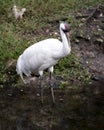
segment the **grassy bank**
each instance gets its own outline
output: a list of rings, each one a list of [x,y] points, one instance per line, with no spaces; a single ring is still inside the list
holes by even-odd
[[[95,6],[99,4],[104,4],[103,0],[86,0],[88,1],[80,0],[56,0],[58,1],[51,0],[45,1],[47,0],[17,0],[19,1],[13,0],[0,0],[0,51],[0,69],[2,74],[1,73],[0,79],[3,80],[2,76],[4,75],[1,75],[6,73],[4,69],[7,62],[12,60],[13,59],[17,60],[18,56],[22,53],[25,48],[38,41],[49,37],[57,37],[55,33],[58,28],[58,24],[55,24],[48,21],[53,21],[56,19],[67,18],[67,22],[71,22],[72,29],[72,33],[73,35],[73,31],[77,26],[77,21],[72,18],[71,14],[73,13],[77,13],[80,9],[85,9],[91,6]],[[70,56],[60,61],[58,65],[56,67],[56,73],[63,72],[64,75],[68,76],[70,76],[70,72],[74,74],[76,77],[80,75],[80,77],[84,77],[89,73],[86,73],[87,71],[81,68],[77,58],[75,54],[72,53]],[[23,19],[19,20],[15,20],[15,19],[12,12],[12,8],[14,4],[15,4],[20,7],[24,7],[27,9]],[[50,32],[46,33],[48,28]],[[71,71],[67,74],[66,72],[70,70]],[[82,73],[79,71],[82,70]],[[51,36],[50,35],[50,34],[51,32]],[[73,63],[74,60],[74,65]]]

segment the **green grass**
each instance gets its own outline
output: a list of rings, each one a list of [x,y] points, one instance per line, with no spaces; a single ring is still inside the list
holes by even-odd
[[[53,20],[57,18],[63,17],[67,17],[68,18],[68,22],[71,22],[73,29],[76,27],[77,27],[77,21],[73,20],[70,14],[74,12],[76,13],[77,12],[82,9],[85,9],[91,6],[95,6],[99,4],[104,4],[104,1],[102,0],[56,0],[17,0],[19,1],[13,0],[0,0],[0,70],[5,73],[4,68],[7,62],[12,59],[17,59],[20,54],[22,53],[25,48],[36,42],[45,38],[50,37],[48,34],[43,33],[45,28],[50,28],[50,30],[54,31],[56,30],[53,30],[58,28],[52,24],[47,23],[50,19]],[[15,3],[17,6],[24,7],[27,9],[26,13],[23,19],[19,21],[16,21],[12,13],[12,8]],[[65,73],[65,69],[66,71],[69,66],[69,64],[72,64],[73,60],[73,53],[72,55],[62,60],[61,63],[58,64],[56,68],[56,72],[59,72],[61,69],[63,72],[64,75]],[[78,74],[80,73],[77,74],[77,70],[79,71],[80,70],[76,67],[78,69],[74,71],[72,70],[75,75],[80,75]],[[61,64],[61,68],[60,66]]]

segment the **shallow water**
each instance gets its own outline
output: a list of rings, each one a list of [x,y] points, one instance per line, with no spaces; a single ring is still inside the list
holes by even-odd
[[[100,80],[94,82],[88,86],[84,86],[78,89],[75,88],[63,89],[56,88],[55,91],[56,105],[52,107],[51,97],[49,88],[45,88],[44,93],[44,104],[45,105],[41,106],[41,98],[40,98],[38,86],[36,87],[32,86],[20,87],[14,87],[10,85],[6,84],[2,87],[0,89],[0,130],[104,130],[104,101],[103,103],[104,97],[104,79],[100,79]]]

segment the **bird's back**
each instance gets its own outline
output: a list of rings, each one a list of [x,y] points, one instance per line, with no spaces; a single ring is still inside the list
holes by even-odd
[[[36,55],[36,52],[40,53],[44,53],[43,52],[45,49],[47,54],[49,51],[51,53],[51,51],[54,51],[52,54],[56,53],[54,52],[56,51],[60,51],[60,50],[62,47],[62,43],[57,39],[50,38],[50,39],[43,40],[37,43],[32,45],[25,50],[23,54],[25,53],[29,53],[30,55],[34,55],[34,50]]]

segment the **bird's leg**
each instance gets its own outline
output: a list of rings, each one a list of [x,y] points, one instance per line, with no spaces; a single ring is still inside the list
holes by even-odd
[[[23,77],[23,74],[21,72],[20,76],[24,84],[26,84],[26,82]]]
[[[51,92],[52,96],[53,104],[55,104],[55,100],[53,87],[52,80],[52,72],[50,72],[50,82]]]
[[[43,79],[41,75],[40,78],[40,88],[41,100],[42,105],[43,103],[43,81],[42,83]]]

